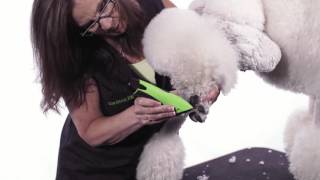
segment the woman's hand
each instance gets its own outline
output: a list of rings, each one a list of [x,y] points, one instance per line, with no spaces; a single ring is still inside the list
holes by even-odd
[[[208,106],[204,106],[203,103],[209,103],[209,106],[214,103],[217,99],[220,93],[220,88],[219,90],[218,86],[214,86],[209,92],[208,94],[199,98],[197,95],[190,97],[190,102],[196,110],[195,112],[190,113],[189,117],[194,121],[197,122],[204,122],[209,111]]]
[[[143,97],[139,97],[135,99],[133,108],[134,112],[135,118],[144,125],[156,124],[162,122],[166,119],[164,118],[172,117],[176,115],[175,112],[174,107],[167,105],[161,105],[161,103],[155,100],[148,98]]]
[[[208,103],[213,104],[217,99],[220,93],[220,88],[218,86],[214,86],[209,92],[206,96],[201,97],[201,102],[210,102]]]

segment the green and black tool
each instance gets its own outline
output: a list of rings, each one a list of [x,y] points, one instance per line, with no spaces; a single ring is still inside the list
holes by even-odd
[[[192,105],[181,97],[172,93],[166,91],[152,84],[142,80],[137,80],[134,83],[137,88],[135,92],[134,93],[135,96],[145,96],[150,97],[160,102],[165,105],[170,105],[174,107],[175,107],[176,114],[178,115],[182,113],[189,113],[194,109]]]

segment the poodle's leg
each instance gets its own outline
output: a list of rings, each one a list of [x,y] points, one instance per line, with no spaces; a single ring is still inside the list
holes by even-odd
[[[284,132],[284,140],[285,150],[288,156],[289,154],[290,156],[296,137],[296,136],[301,129],[302,128],[311,120],[311,114],[306,110],[300,110],[295,112],[290,116],[290,117],[286,125]]]
[[[318,140],[320,136],[319,115],[319,101],[313,99],[310,106],[310,111],[305,113],[302,117],[304,117],[295,127],[291,141],[291,147],[288,153],[290,164],[290,170],[293,174],[297,180],[320,180],[320,141]]]
[[[237,24],[232,22],[226,22],[224,29],[228,37],[233,43],[238,50],[240,54],[241,58],[239,60],[239,68],[244,71],[247,70],[252,70],[258,72],[270,72],[275,69],[276,65],[280,62],[281,58],[281,51],[279,46],[273,41],[263,32],[250,26]]]
[[[137,168],[137,180],[178,180],[182,178],[184,165],[184,147],[182,141],[178,135],[178,131],[185,119],[185,117],[179,116],[174,119],[169,119],[159,132],[153,135],[153,136],[145,146],[143,151],[140,157],[140,161]]]

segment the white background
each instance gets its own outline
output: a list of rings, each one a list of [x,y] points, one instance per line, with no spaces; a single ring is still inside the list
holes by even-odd
[[[0,33],[0,81],[1,85],[0,102],[1,121],[0,130],[0,180],[53,180],[55,175],[58,147],[61,129],[66,115],[65,109],[60,116],[52,112],[44,116],[38,106],[41,99],[41,88],[37,81],[30,40],[29,24],[32,0],[8,1],[0,0],[0,20],[1,24]],[[227,96],[221,96],[216,104],[211,108],[209,117],[204,124],[195,123],[189,120],[184,125],[180,133],[186,147],[186,166],[188,166],[247,147],[260,146],[283,150],[282,135],[286,119],[297,108],[307,106],[307,97],[276,89],[267,84],[252,73],[248,72],[239,74],[238,86]],[[186,8],[190,0],[172,0],[180,7]]]

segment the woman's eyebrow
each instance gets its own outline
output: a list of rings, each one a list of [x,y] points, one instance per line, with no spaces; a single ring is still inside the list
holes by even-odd
[[[89,26],[95,22],[95,20],[92,20],[88,21],[89,22],[83,24],[82,26],[81,24],[81,28],[85,28],[85,29],[89,28]],[[101,0],[98,4],[95,11],[95,14],[101,10],[104,0]]]
[[[104,2],[105,2],[105,0],[101,0],[98,4],[96,8],[96,13],[98,13],[102,10]]]

